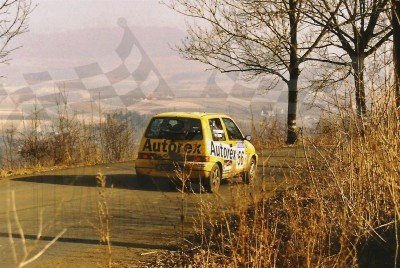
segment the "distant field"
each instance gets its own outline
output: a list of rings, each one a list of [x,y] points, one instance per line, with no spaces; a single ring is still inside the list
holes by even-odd
[[[277,117],[284,122],[286,115],[287,104],[285,103],[260,97],[251,99],[241,98],[222,98],[204,97],[194,98],[187,97],[185,98],[142,100],[134,101],[134,104],[128,107],[124,107],[111,105],[104,105],[98,108],[93,100],[94,109],[88,109],[88,102],[67,104],[69,114],[75,114],[80,118],[85,118],[98,117],[99,109],[104,113],[108,113],[114,111],[135,111],[142,114],[152,114],[161,112],[174,111],[206,112],[225,113],[230,115],[239,121],[242,120],[246,121],[251,119],[252,115],[256,119],[262,116],[268,116]],[[34,104],[32,102],[32,107],[28,108],[29,104],[24,104],[25,111],[0,111],[0,124],[4,126],[9,126],[12,124],[20,127],[22,118],[28,119],[33,110]],[[305,110],[300,113],[299,125],[312,125],[318,115],[316,111]],[[42,112],[41,113],[43,118],[48,119],[52,114]],[[55,108],[52,108],[53,116],[57,116]],[[55,102],[49,105],[55,106]],[[42,108],[39,105],[39,110]]]

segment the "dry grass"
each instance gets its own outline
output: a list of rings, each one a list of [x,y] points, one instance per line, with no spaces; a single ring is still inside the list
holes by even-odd
[[[346,121],[346,128],[342,128],[342,123],[326,126],[329,131],[323,132],[317,141],[303,143],[303,150],[306,157],[306,163],[293,166],[286,180],[290,186],[276,192],[273,197],[260,193],[256,197],[250,188],[242,188],[236,195],[237,201],[249,200],[245,205],[235,207],[234,211],[216,217],[212,213],[214,204],[202,204],[196,232],[179,254],[174,255],[175,262],[164,260],[169,265],[188,267],[399,267],[399,260],[400,174],[400,143],[398,137],[400,130],[399,112],[386,102],[372,110],[367,125],[359,122],[356,116],[348,114],[342,119]],[[164,262],[158,256],[158,263]],[[171,258],[171,252],[165,258]]]
[[[285,139],[285,133],[286,129],[282,127],[278,121],[278,117],[262,117],[260,121],[255,121],[253,117],[251,121],[251,126],[252,144],[260,150],[266,148],[279,148],[284,143]]]

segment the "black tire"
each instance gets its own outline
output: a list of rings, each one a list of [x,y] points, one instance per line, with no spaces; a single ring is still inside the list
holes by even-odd
[[[177,179],[169,179],[169,182],[168,182],[170,190],[175,191],[181,191],[182,189],[182,184],[181,180]]]
[[[244,172],[243,177],[243,182],[247,184],[250,184],[254,182],[256,175],[257,168],[256,161],[253,157],[250,162],[248,170]]]
[[[205,185],[206,191],[213,193],[214,193],[218,192],[220,185],[222,176],[221,174],[221,170],[218,164],[215,164],[211,170],[209,177],[206,180]]]
[[[138,185],[140,188],[145,188],[149,186],[152,179],[150,176],[144,175],[137,175],[137,179]]]

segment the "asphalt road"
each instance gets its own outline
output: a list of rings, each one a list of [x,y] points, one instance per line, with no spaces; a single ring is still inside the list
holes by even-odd
[[[91,261],[98,259],[96,250],[101,251],[100,255],[104,255],[104,248],[92,249],[99,247],[100,235],[101,224],[99,220],[99,205],[104,199],[101,195],[101,188],[97,187],[96,175],[100,173],[104,175],[107,183],[104,191],[107,201],[110,240],[116,253],[119,248],[125,248],[120,258],[128,258],[131,263],[155,251],[164,249],[171,250],[177,249],[183,238],[192,232],[193,223],[200,218],[198,213],[208,213],[219,216],[221,211],[234,211],[252,201],[249,193],[271,191],[276,187],[276,183],[282,180],[282,170],[293,162],[287,163],[286,156],[293,153],[293,148],[286,152],[274,153],[273,157],[267,153],[261,159],[258,170],[259,179],[253,188],[238,181],[224,182],[218,194],[205,194],[197,191],[183,194],[179,191],[171,189],[167,180],[157,180],[144,187],[139,186],[134,170],[134,162],[130,162],[51,171],[37,175],[4,179],[0,179],[0,267],[13,267],[14,260],[12,248],[16,249],[17,257],[20,261],[24,253],[24,243],[21,237],[22,230],[26,241],[26,246],[29,256],[33,256],[60,233],[65,230],[61,238],[42,256],[29,267],[50,267],[57,261],[60,267],[69,267],[68,258],[73,259],[81,264],[86,262],[89,267]],[[139,249],[130,255],[125,250]],[[10,232],[13,236],[14,246],[11,245]],[[41,240],[35,239],[41,232]],[[13,214],[13,205],[17,210]]]

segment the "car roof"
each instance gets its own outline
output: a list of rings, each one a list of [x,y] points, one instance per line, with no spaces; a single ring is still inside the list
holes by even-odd
[[[211,113],[191,112],[166,112],[164,113],[160,113],[153,116],[154,117],[177,117],[192,118],[196,118],[200,119],[205,118],[221,117],[225,117],[229,118],[231,117],[224,114],[216,113]]]

